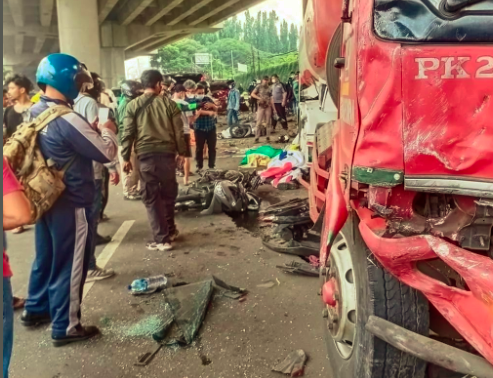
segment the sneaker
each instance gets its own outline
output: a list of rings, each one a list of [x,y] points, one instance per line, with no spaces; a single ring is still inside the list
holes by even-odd
[[[130,195],[124,195],[124,200],[135,201],[141,200],[142,198],[142,196],[133,194],[128,194]]]
[[[47,324],[51,323],[51,317],[49,313],[30,313],[24,310],[20,318],[21,324],[26,327],[35,327],[40,325]]]
[[[175,242],[177,239],[179,235],[179,233],[178,229],[175,229],[174,233],[170,235],[170,240],[171,242]]]
[[[98,281],[106,279],[113,277],[115,273],[113,269],[103,269],[99,267],[96,266],[96,268],[92,270],[89,270],[87,275],[86,282],[91,282]]]
[[[16,228],[11,231],[13,235],[14,234],[20,234],[24,232],[25,230],[26,229],[22,226],[21,226],[17,228]]]
[[[59,347],[67,345],[73,343],[82,341],[87,340],[91,338],[100,334],[100,332],[98,328],[94,326],[89,326],[85,327],[79,326],[77,328],[76,334],[67,336],[60,337],[52,336],[53,342],[54,347]]]
[[[151,242],[153,243],[148,243],[146,246],[147,249],[153,251],[159,251],[163,252],[165,251],[169,251],[173,249],[172,245],[169,243],[159,243]]]
[[[112,238],[109,236],[102,236],[98,234],[96,236],[96,245],[98,246],[102,245],[107,244],[111,241]]]

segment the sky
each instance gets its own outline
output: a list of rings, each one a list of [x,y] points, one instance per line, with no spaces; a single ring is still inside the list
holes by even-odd
[[[267,11],[276,10],[277,14],[278,14],[280,19],[286,19],[290,23],[292,22],[301,27],[302,21],[302,0],[266,0],[266,1],[249,9],[252,15],[256,15],[260,11]],[[238,15],[240,20],[244,21],[244,12]]]

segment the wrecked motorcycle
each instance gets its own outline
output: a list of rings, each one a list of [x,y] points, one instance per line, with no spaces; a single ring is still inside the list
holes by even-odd
[[[306,143],[311,162],[310,182],[299,180],[309,191],[310,215],[320,236],[321,289],[324,327],[332,378],[422,378],[427,376],[456,377],[493,377],[493,91],[493,1],[475,0],[306,0],[304,4],[304,32],[301,51],[302,87],[306,92],[315,87],[321,109],[335,117],[313,126],[313,138]]]

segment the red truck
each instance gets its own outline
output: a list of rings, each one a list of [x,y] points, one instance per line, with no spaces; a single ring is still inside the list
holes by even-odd
[[[300,180],[309,192],[310,215],[321,238],[320,250],[322,311],[331,378],[493,377],[493,0],[303,0],[304,21],[301,50],[301,145],[311,163],[310,182]]]

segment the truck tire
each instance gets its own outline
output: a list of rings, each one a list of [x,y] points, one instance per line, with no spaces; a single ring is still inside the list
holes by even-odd
[[[401,283],[382,268],[367,248],[359,232],[357,217],[352,214],[331,249],[330,266],[321,271],[322,284],[331,280],[338,286],[337,305],[323,305],[324,330],[331,372],[330,378],[425,378],[426,362],[400,351],[365,330],[365,325],[370,315],[381,317],[405,328],[426,336],[429,330],[429,319],[428,302],[419,292]]]

